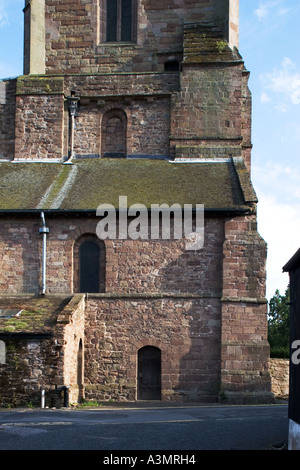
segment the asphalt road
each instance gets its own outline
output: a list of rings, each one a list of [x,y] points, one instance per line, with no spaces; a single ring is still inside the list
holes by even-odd
[[[154,407],[124,408],[120,407],[79,410],[64,409],[56,410],[0,410],[0,450],[57,450],[140,451],[190,451],[213,450],[265,450],[272,446],[288,440],[288,412],[286,403],[277,405],[245,406],[182,406],[170,407],[166,406]],[[112,454],[105,451],[101,458],[106,455],[110,458]]]

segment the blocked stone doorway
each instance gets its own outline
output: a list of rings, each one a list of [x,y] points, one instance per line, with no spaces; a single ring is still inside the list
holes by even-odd
[[[138,400],[161,400],[161,350],[158,348],[150,346],[145,346],[138,351],[138,391],[137,396]]]

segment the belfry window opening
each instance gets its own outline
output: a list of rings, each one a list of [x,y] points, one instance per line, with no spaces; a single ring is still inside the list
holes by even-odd
[[[134,40],[134,20],[135,16],[134,11],[135,0],[106,0],[106,42],[130,42]]]

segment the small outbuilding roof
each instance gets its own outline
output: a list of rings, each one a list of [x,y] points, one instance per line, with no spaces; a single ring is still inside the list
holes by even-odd
[[[43,334],[41,335],[50,334],[57,323],[58,317],[72,299],[72,295],[58,296],[53,296],[15,295],[0,295],[0,310],[4,313],[0,318],[0,336],[6,336],[24,334],[28,335]],[[9,311],[9,315],[5,314]]]
[[[292,257],[286,264],[283,268],[283,272],[289,272],[291,271],[300,265],[300,249],[298,249],[294,255]]]

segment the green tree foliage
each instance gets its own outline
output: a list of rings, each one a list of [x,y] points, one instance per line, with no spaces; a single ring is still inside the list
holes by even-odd
[[[279,290],[276,290],[275,295],[271,299],[269,303],[268,328],[268,340],[270,344],[270,356],[273,358],[289,358],[289,311],[290,293],[289,288],[286,291],[284,296],[280,295]]]

